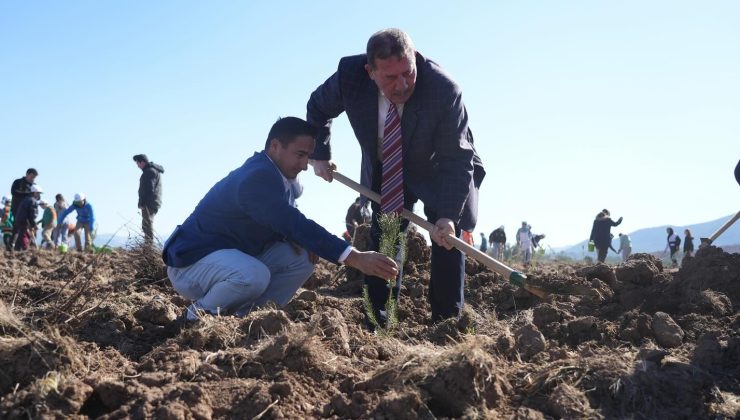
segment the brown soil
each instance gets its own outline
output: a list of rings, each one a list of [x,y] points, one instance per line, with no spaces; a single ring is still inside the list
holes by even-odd
[[[555,293],[546,301],[539,300],[471,261],[467,268],[466,309],[461,318],[431,325],[427,300],[429,249],[413,235],[400,302],[400,328],[389,336],[376,336],[365,331],[361,300],[362,276],[351,270],[320,263],[313,277],[285,309],[263,308],[245,318],[205,317],[199,324],[179,329],[173,321],[187,304],[169,287],[160,260],[136,250],[97,256],[38,252],[0,258],[0,418],[256,418],[495,418],[518,419],[573,418],[738,418],[740,410],[740,256],[714,248],[701,250],[678,271],[670,274],[651,256],[640,253],[618,267],[549,265],[530,271],[530,282]]]

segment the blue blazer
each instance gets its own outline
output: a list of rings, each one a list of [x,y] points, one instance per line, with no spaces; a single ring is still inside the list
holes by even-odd
[[[279,241],[289,240],[295,242],[325,259],[335,263],[347,247],[346,242],[331,234],[318,224],[307,218],[296,208],[289,204],[281,173],[264,151],[255,154],[242,165],[213,186],[182,225],[178,226],[165,244],[162,257],[169,267],[186,267],[215,251],[223,249],[237,249],[251,256],[258,256],[269,246]]]
[[[417,80],[414,93],[404,106],[402,120],[403,162],[405,192],[410,192],[441,218],[449,218],[463,229],[472,230],[476,224],[478,189],[485,174],[480,158],[474,148],[472,133],[468,126],[468,118],[459,86],[434,62],[416,52]],[[336,72],[312,93],[307,106],[307,120],[321,129],[313,159],[324,160],[331,159],[330,127],[333,119],[345,111],[362,150],[362,165],[361,183],[369,188],[380,185],[377,151],[378,135],[378,89],[365,70],[366,54],[341,58]]]

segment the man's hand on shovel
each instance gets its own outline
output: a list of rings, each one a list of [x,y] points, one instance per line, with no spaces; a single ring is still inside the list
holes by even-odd
[[[309,163],[313,166],[315,175],[320,177],[329,182],[333,182],[333,172],[336,171],[337,167],[332,161],[318,160],[311,160]]]
[[[430,233],[431,239],[440,246],[444,247],[445,249],[450,250],[454,247],[452,242],[449,241],[448,238],[455,235],[454,223],[450,219],[442,218],[435,223],[434,228]]]
[[[364,252],[352,250],[344,262],[347,265],[357,269],[367,275],[375,276],[384,279],[394,279],[398,274],[398,269],[396,263],[390,258],[382,254],[375,252]]]

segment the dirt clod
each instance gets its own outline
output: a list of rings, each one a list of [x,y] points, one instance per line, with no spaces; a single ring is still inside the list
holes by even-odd
[[[653,318],[653,329],[657,342],[661,345],[668,348],[677,347],[682,345],[684,333],[680,326],[667,314],[662,312],[656,312]]]
[[[516,341],[516,348],[525,359],[529,358],[540,352],[544,351],[547,347],[547,343],[543,335],[534,324],[527,324],[516,330],[514,334]]]

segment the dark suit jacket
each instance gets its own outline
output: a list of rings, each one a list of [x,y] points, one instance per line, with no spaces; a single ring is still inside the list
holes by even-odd
[[[257,257],[270,245],[286,239],[297,243],[325,259],[335,263],[347,247],[345,241],[331,234],[318,224],[307,218],[296,208],[288,203],[283,180],[278,169],[264,151],[256,154],[212,187],[185,222],[177,228],[166,242],[163,252],[163,259],[169,267],[186,267],[215,251],[223,249],[237,249],[249,255]]]
[[[611,245],[612,240],[610,231],[611,227],[620,225],[622,221],[620,218],[616,223],[609,217],[605,217],[601,218],[598,218],[594,220],[590,237],[590,240],[593,240],[596,247],[601,248],[605,248]]]
[[[449,218],[463,229],[472,230],[476,223],[478,189],[485,174],[481,161],[473,146],[473,137],[468,125],[468,115],[462,100],[460,88],[436,63],[416,53],[417,79],[414,93],[404,106],[402,118],[403,159],[405,194],[411,194],[420,200],[440,218]],[[377,146],[378,138],[378,89],[365,70],[366,54],[341,58],[337,71],[311,94],[307,107],[307,121],[321,128],[313,158],[319,160],[331,159],[330,130],[332,119],[345,111],[363,152],[361,183],[369,189],[379,185]]]

